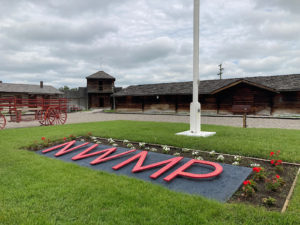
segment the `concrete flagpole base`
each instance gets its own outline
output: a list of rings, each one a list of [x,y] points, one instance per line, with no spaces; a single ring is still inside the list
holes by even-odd
[[[176,135],[190,136],[193,137],[207,137],[212,136],[216,134],[216,132],[210,132],[200,131],[199,133],[195,133],[189,130],[190,131],[187,131],[176,133]]]

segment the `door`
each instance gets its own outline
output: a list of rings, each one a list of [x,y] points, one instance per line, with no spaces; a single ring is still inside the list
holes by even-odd
[[[99,107],[104,107],[104,99],[105,98],[101,97],[99,99]]]

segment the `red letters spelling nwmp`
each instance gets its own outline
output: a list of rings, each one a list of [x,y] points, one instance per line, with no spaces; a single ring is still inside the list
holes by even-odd
[[[219,175],[223,172],[223,168],[220,164],[208,161],[201,160],[191,159],[183,165],[164,178],[165,181],[169,182],[178,176],[197,179],[211,178],[215,177]],[[132,170],[132,174],[133,173],[139,172],[154,168],[164,166],[150,176],[150,178],[155,179],[162,175],[173,167],[183,159],[183,157],[174,157],[170,159],[147,165],[142,166],[149,152],[145,151],[142,151],[137,154],[126,160],[112,167],[115,171],[137,160],[137,162]],[[90,152],[98,146],[98,144],[93,144],[93,145],[85,149],[78,154],[73,157],[72,156],[72,160],[78,160],[86,158],[97,155],[101,155],[99,157],[90,162],[91,165],[95,165],[127,155],[137,151],[134,149],[111,156],[109,156],[117,150],[117,148],[110,148],[94,152]],[[79,149],[89,144],[89,141],[74,147],[70,148],[76,143],[75,139],[74,141],[67,142],[50,148],[42,151],[42,153],[46,153],[62,148],[53,156],[58,157]],[[205,174],[196,174],[185,171],[194,164],[207,165],[213,167],[215,171]]]

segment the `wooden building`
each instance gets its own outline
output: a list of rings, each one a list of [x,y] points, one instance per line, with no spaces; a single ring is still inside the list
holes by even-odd
[[[114,92],[114,86],[115,78],[112,76],[108,74],[103,71],[99,71],[87,77],[86,76],[87,82],[88,106],[88,108],[111,108],[113,103],[112,100],[111,96]]]
[[[268,76],[239,78],[216,80],[206,80],[200,81],[199,90],[199,100],[201,104],[201,109],[204,114],[241,114],[245,112],[256,115],[272,115],[295,114],[300,114],[300,75],[281,75],[277,76]],[[178,82],[174,83],[166,83],[138,85],[130,86],[114,94],[115,102],[116,111],[135,112],[159,112],[182,113],[188,113],[192,99],[192,82]]]
[[[56,98],[64,94],[52,86],[44,85],[42,81],[41,80],[40,85],[24,84],[2,83],[4,82],[0,81],[0,98],[6,98],[15,97],[18,99],[35,99],[41,97],[45,98],[46,99],[52,98]]]

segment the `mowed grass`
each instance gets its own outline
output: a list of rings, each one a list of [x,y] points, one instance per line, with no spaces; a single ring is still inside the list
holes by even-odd
[[[85,135],[88,131],[97,136],[165,144],[207,150],[215,149],[216,151],[255,156],[266,156],[272,150],[281,149],[284,160],[300,162],[299,153],[299,131],[272,129],[246,129],[216,126],[202,126],[206,131],[217,131],[217,135],[206,139],[175,136],[174,133],[188,129],[187,124],[122,121],[90,123],[48,127],[0,130],[0,224],[121,224],[300,224],[300,182],[298,181],[297,188],[288,212],[284,214],[276,212],[269,212],[264,209],[241,204],[223,204],[200,197],[170,191],[162,187],[132,178],[96,171],[73,164],[41,156],[33,152],[20,150],[20,147],[28,145],[44,136],[51,139],[57,139],[71,134],[76,135]]]

